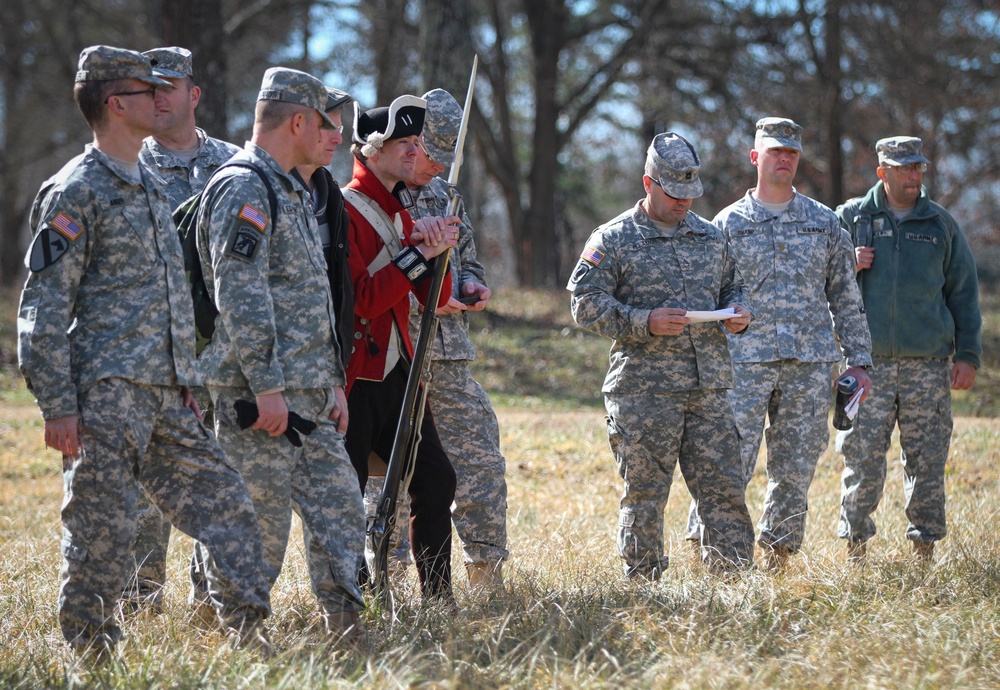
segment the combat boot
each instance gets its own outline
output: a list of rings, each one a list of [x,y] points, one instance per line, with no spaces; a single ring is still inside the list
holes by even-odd
[[[789,548],[780,544],[773,544],[771,545],[762,545],[762,554],[761,558],[762,568],[767,571],[773,573],[783,572],[787,565],[791,552]]]
[[[935,542],[931,541],[915,541],[912,542],[913,552],[917,559],[923,562],[929,563],[933,558],[935,546]]]
[[[866,541],[857,541],[849,539],[847,541],[847,559],[849,563],[859,565],[864,563],[866,557],[867,543]]]
[[[247,619],[238,628],[232,627],[227,629],[225,633],[234,649],[245,650],[256,654],[265,661],[270,659],[276,654],[262,619],[248,619]]]
[[[347,648],[357,650],[363,650],[367,648],[368,640],[366,628],[359,612],[353,611],[342,611],[330,613],[324,613],[323,618],[325,628],[328,635],[332,641]]]
[[[503,590],[502,561],[494,561],[492,562],[481,562],[467,563],[466,567],[470,590],[476,596],[497,594]]]

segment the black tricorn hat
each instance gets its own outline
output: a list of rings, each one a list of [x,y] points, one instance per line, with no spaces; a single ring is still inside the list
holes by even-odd
[[[363,145],[362,154],[368,157],[378,152],[386,141],[422,134],[426,104],[424,99],[411,95],[403,95],[393,100],[389,107],[378,107],[362,113],[356,100],[354,106],[355,110],[353,142]]]

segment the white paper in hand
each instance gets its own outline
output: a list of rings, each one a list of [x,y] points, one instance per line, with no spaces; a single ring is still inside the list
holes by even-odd
[[[711,311],[686,311],[684,316],[688,318],[694,323],[728,320],[737,316],[733,307]]]
[[[844,410],[848,418],[853,421],[858,413],[860,405],[860,399],[864,391],[860,386],[857,391],[854,393],[845,406]]]

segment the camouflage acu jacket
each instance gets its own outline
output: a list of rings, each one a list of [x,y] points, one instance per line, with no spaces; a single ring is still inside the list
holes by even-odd
[[[180,245],[160,178],[140,164],[140,179],[96,148],[87,145],[84,153],[69,162],[43,185],[33,204],[30,221],[35,236],[26,260],[30,270],[22,295],[18,320],[20,368],[46,419],[78,414],[77,395],[99,380],[116,376],[153,385],[197,385],[193,316]]]
[[[238,146],[207,136],[203,129],[198,128],[197,132],[201,145],[197,157],[189,162],[183,160],[161,145],[151,136],[146,139],[140,152],[140,159],[150,168],[157,171],[159,176],[165,180],[166,185],[164,190],[167,196],[172,210],[194,194],[200,192],[216,169],[241,150]]]
[[[584,328],[613,339],[609,370],[602,389],[606,393],[661,393],[697,389],[730,388],[733,384],[733,370],[724,329],[719,322],[689,324],[679,336],[652,336],[647,328],[650,311],[661,306],[691,310],[711,310],[737,305],[751,308],[743,293],[743,282],[722,231],[691,212],[671,234],[657,227],[638,205],[593,232],[568,283],[574,320]]]
[[[250,142],[242,154],[264,171],[277,195],[280,209],[277,227],[272,226],[266,189],[256,173],[243,167],[224,168],[207,186],[198,219],[198,247],[208,288],[219,311],[215,335],[198,360],[208,385],[249,387],[255,394],[276,389],[324,388],[346,383],[334,331],[335,317],[321,238],[303,185],[293,176],[283,171],[268,153]]]
[[[742,333],[729,336],[733,360],[739,362],[768,362],[790,359],[806,362],[833,362],[841,359],[841,349],[849,366],[871,365],[871,343],[863,306],[855,278],[853,244],[831,209],[797,192],[780,219],[748,194],[722,211],[712,221],[725,231],[743,276],[754,311],[754,322]]]
[[[477,259],[472,227],[462,202],[457,215],[463,220],[457,245],[449,254],[453,296],[461,296],[461,286],[466,282],[475,281],[487,286],[484,269]],[[468,336],[468,315],[464,312],[440,316],[435,346],[431,356],[432,360],[475,360],[475,350]],[[428,216],[447,216],[451,202],[448,192],[448,183],[444,180],[435,176],[429,183],[418,190],[410,214],[415,221]],[[410,328],[411,340],[416,341],[421,317],[416,298],[411,295]]]

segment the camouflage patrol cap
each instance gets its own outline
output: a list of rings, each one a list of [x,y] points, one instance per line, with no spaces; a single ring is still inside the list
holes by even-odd
[[[265,72],[257,100],[273,100],[307,107],[317,111],[331,127],[336,127],[326,112],[326,107],[328,100],[328,93],[326,87],[316,78],[304,72],[294,69],[279,67],[272,67]]]
[[[146,51],[142,54],[150,59],[154,74],[161,77],[177,79],[188,77],[193,77],[193,63],[191,50],[180,47],[164,47]]]
[[[703,187],[699,175],[700,161],[692,144],[681,135],[671,132],[666,132],[655,136],[647,151],[645,174],[657,182],[667,195],[680,199],[694,199],[703,195]]]
[[[434,89],[422,95],[427,103],[422,139],[427,155],[435,162],[441,165],[448,166],[454,162],[455,151],[463,114],[462,108],[450,93],[442,89]]]
[[[775,117],[765,117],[756,122],[755,146],[762,145],[766,148],[789,148],[802,151],[801,139],[802,127],[790,119]]]
[[[339,109],[354,99],[346,92],[332,87],[326,86],[327,96],[327,100],[325,108],[326,113],[330,113]]]
[[[876,150],[878,154],[879,164],[898,166],[909,165],[913,163],[930,163],[928,159],[922,155],[922,142],[920,138],[907,136],[894,136],[879,140],[876,144]]]
[[[103,45],[87,47],[80,53],[75,82],[102,81],[125,79],[136,79],[157,86],[169,87],[170,83],[154,75],[150,60],[139,52]]]

